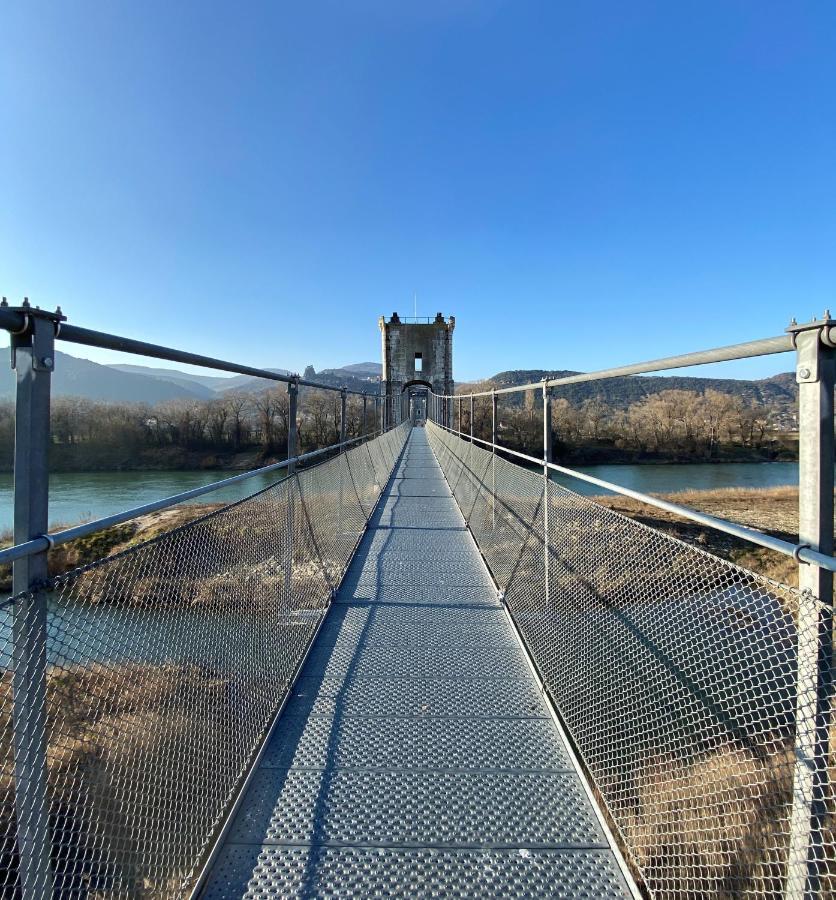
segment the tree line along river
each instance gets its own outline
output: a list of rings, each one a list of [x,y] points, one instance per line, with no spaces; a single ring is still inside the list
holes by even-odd
[[[109,515],[240,473],[200,470],[196,471],[138,471],[53,474],[50,480],[50,527],[68,525]],[[796,462],[756,463],[601,465],[578,468],[584,473],[646,493],[666,493],[682,490],[710,490],[728,487],[758,488],[798,484],[798,467]],[[230,502],[241,499],[279,480],[283,473],[267,473],[198,498],[194,502]],[[13,520],[11,473],[0,474],[0,530],[11,529]],[[602,494],[601,489],[569,477],[555,475],[553,479],[572,489],[587,495]]]

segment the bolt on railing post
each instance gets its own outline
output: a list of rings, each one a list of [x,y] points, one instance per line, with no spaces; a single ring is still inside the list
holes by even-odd
[[[543,398],[543,474],[544,478],[543,489],[544,565],[544,592],[546,605],[550,603],[549,540],[549,499],[548,495],[549,475],[548,465],[552,460],[552,430],[551,426],[552,414],[551,391],[545,379],[542,386]]]
[[[289,605],[291,601],[294,548],[295,497],[296,482],[293,478],[296,468],[295,462],[291,462],[287,467],[288,485],[285,555],[285,585],[284,600]],[[292,460],[298,455],[298,438],[297,419],[299,378],[295,378],[287,384],[289,399],[287,452],[287,458]]]
[[[827,862],[824,851],[829,795],[828,778],[829,735],[833,689],[833,573],[815,565],[799,562],[800,595],[797,628],[797,685],[794,769],[786,900],[813,900],[821,895],[821,881]],[[825,321],[791,328],[797,353],[796,379],[799,386],[799,543],[829,555],[833,554],[834,478],[834,383],[836,379],[836,361],[829,335],[831,322],[826,312]]]
[[[492,525],[494,529],[496,525],[496,458],[497,432],[497,397],[495,389],[492,389],[491,394],[492,422],[492,435],[491,440],[492,446],[491,450],[492,454]]]
[[[50,835],[48,789],[46,711],[47,707],[46,686],[47,599],[44,586],[48,577],[47,550],[13,562],[13,594],[30,593],[13,605],[12,690],[16,828],[21,896],[25,900],[36,900],[52,896],[53,888],[50,864]],[[50,390],[55,361],[54,343],[56,322],[61,318],[27,308],[26,331],[11,338],[12,365],[16,373],[15,444],[14,459],[14,543],[22,543],[48,531],[48,456],[50,441]]]

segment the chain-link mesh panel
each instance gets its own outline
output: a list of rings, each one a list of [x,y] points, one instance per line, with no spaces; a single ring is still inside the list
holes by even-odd
[[[656,898],[782,898],[788,884],[811,887],[813,896],[836,897],[836,840],[827,737],[833,729],[826,702],[817,704],[830,682],[830,658],[819,661],[818,677],[799,676],[799,659],[816,655],[820,639],[803,621],[828,629],[830,618],[817,601],[623,516],[431,425],[427,432],[440,463],[610,817],[649,890]],[[804,750],[804,730],[819,728]],[[549,554],[542,543],[546,522]]]
[[[233,505],[56,580],[47,593],[15,597],[0,609],[2,780],[0,789],[0,896],[19,896],[21,871],[28,876],[34,866],[20,812],[38,786],[37,765],[21,766],[20,723],[45,711],[46,784],[50,865],[55,897],[144,898],[180,897],[187,893],[242,783],[352,555],[364,527],[408,434],[406,425]],[[22,647],[39,647],[47,660],[40,683],[12,689]],[[35,615],[20,621],[26,605],[47,607],[42,631]]]

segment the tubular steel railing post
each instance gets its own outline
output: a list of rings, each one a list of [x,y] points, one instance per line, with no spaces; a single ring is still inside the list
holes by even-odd
[[[365,436],[367,431],[367,396],[364,392],[362,403],[362,435]]]
[[[295,495],[296,483],[293,479],[296,469],[296,462],[291,462],[287,469],[288,485],[285,560],[285,589],[284,598],[286,603],[290,604],[291,598],[294,548]],[[298,446],[297,414],[298,404],[298,380],[294,379],[287,384],[289,399],[288,428],[288,438],[287,449],[288,459],[294,459],[297,454]]]
[[[833,574],[820,566],[799,562],[800,595],[797,629],[797,682],[795,759],[786,900],[813,900],[821,895],[821,881],[826,864],[824,830],[827,826],[829,734],[833,688]],[[796,380],[799,386],[799,543],[829,555],[833,554],[834,478],[834,384],[836,380],[836,360],[829,334],[830,318],[826,312],[824,322],[791,327],[797,354]]]
[[[25,900],[39,900],[53,895],[50,853],[46,715],[46,682],[47,598],[44,588],[48,575],[47,549],[13,562],[13,594],[29,593],[13,605],[12,692],[16,827],[21,897]],[[48,532],[48,456],[50,441],[50,390],[55,361],[54,343],[56,324],[63,317],[26,308],[25,331],[11,337],[12,366],[16,373],[14,477],[14,542],[21,543]]]
[[[470,396],[470,404],[469,415],[470,419],[469,424],[471,446],[473,444],[474,430],[474,426],[473,422],[474,416],[474,398],[472,394]]]
[[[474,500],[468,502],[467,523],[469,524],[474,507],[476,492],[476,485],[473,479],[473,467],[474,425],[473,421],[474,417],[474,398],[472,393],[469,398],[469,428],[470,442],[468,450],[468,468],[471,480],[473,481]]]
[[[344,387],[341,392],[340,437],[340,456],[344,456],[346,449],[343,445],[346,439],[347,423],[346,419],[347,405],[347,397],[346,390]],[[344,495],[344,479],[343,466],[347,465],[347,461],[340,461],[339,472],[339,492],[338,515],[338,528],[337,532],[338,536],[342,535]]]
[[[546,605],[550,603],[549,564],[549,499],[548,495],[549,473],[548,465],[552,460],[552,433],[551,422],[552,416],[551,391],[545,379],[542,386],[543,404],[543,493],[544,559],[544,592]]]
[[[492,435],[491,439],[492,467],[492,526],[495,530],[496,524],[496,462],[497,428],[497,396],[495,390],[492,390],[491,395],[492,421]]]

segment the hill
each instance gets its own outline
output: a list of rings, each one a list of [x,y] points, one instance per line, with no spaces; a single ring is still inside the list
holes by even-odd
[[[246,375],[230,375],[218,376],[188,373],[175,369],[123,364],[108,364],[108,368],[177,383],[185,386],[190,389],[204,392],[206,400],[224,391],[237,390],[257,390],[269,383],[264,380],[256,379]],[[286,369],[271,368],[266,370],[276,374],[289,375],[290,371]]]
[[[52,392],[54,396],[78,396],[101,402],[124,402],[153,404],[181,399],[205,399],[213,394],[199,384],[192,384],[121,370],[56,351],[56,363],[52,381]],[[6,375],[0,383],[0,399],[10,400],[14,398],[15,382],[13,370],[5,369]]]
[[[769,378],[757,380],[712,378],[681,376],[628,376],[556,387],[554,396],[568,399],[574,406],[599,397],[616,408],[625,408],[647,396],[667,390],[685,390],[703,393],[709,389],[740,397],[750,403],[773,406],[781,417],[794,416],[797,400],[797,386],[794,373],[783,373]],[[504,388],[540,381],[544,378],[557,378],[580,374],[569,370],[535,370],[505,370],[484,381],[456,384],[457,393]],[[508,397],[506,401],[513,405],[523,404],[523,394],[515,394]]]
[[[343,366],[339,368],[329,368],[321,370],[321,373],[338,375],[345,374],[354,377],[376,379],[380,378],[382,374],[382,367],[381,363],[367,362]]]

